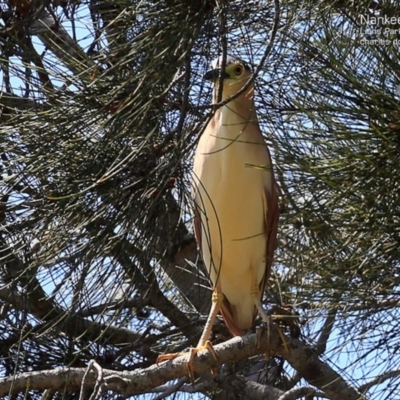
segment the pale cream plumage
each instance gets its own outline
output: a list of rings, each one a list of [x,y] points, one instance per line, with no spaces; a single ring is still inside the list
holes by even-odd
[[[276,187],[269,152],[259,127],[254,102],[254,87],[252,83],[247,90],[217,111],[202,135],[194,158],[193,191],[196,208],[195,224],[196,236],[215,291],[222,294],[221,309],[225,321],[230,331],[235,335],[242,335],[253,326],[258,309],[265,320],[266,316],[261,304],[263,291],[269,276],[274,251],[279,212]],[[241,60],[228,56],[223,77],[222,100],[234,95],[243,87],[251,76],[251,69]],[[213,70],[206,73],[206,78],[211,79],[215,82],[213,98],[215,103],[218,92],[219,59],[213,62]]]
[[[269,151],[259,128],[254,101],[254,86],[251,84],[244,92],[217,110],[201,137],[195,154],[192,186],[195,206],[195,216],[194,223],[196,236],[205,264],[214,287],[211,310],[202,335],[196,348],[191,350],[188,364],[189,372],[193,378],[192,359],[198,351],[205,347],[212,351],[215,358],[217,358],[208,339],[218,312],[221,311],[226,325],[233,335],[243,335],[252,327],[258,311],[264,321],[268,323],[268,317],[261,304],[263,292],[269,277],[275,246],[279,212],[277,191]],[[220,72],[221,58],[212,62],[212,69],[203,77],[214,82],[213,103],[217,103],[219,76],[222,75],[222,101],[235,94],[248,82],[252,72],[245,62],[227,55],[225,71]],[[172,358],[180,354],[159,356],[159,361]]]

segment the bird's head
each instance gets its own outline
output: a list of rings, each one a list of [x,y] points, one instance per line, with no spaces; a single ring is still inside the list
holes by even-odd
[[[227,55],[225,68],[221,75],[223,87],[222,96],[222,100],[223,100],[237,93],[246,83],[253,73],[249,65],[241,59]],[[207,71],[203,77],[208,80],[214,83],[214,93],[218,92],[219,77],[221,72],[222,56],[212,61],[211,65],[211,69]]]

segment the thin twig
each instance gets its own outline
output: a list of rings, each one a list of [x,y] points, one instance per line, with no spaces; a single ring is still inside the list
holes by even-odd
[[[363,393],[364,393],[374,386],[380,384],[384,381],[395,377],[400,376],[400,369],[392,371],[376,376],[375,378],[364,384],[359,387],[359,391]]]

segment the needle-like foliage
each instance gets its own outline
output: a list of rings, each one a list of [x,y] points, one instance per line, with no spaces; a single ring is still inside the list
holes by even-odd
[[[0,61],[2,86],[0,100],[0,396],[15,399],[112,399],[141,395],[145,398],[271,398],[392,399],[400,397],[398,342],[400,234],[400,69],[398,58],[400,39],[399,5],[394,1],[283,1],[173,0],[151,1],[119,0],[8,0],[0,3]],[[279,187],[281,215],[274,268],[264,304],[290,305],[301,321],[283,328],[288,344],[271,350],[273,357],[266,361],[260,356],[224,364],[215,380],[206,374],[193,384],[181,373],[170,386],[150,369],[161,352],[182,351],[197,343],[210,306],[211,288],[196,247],[191,224],[190,177],[194,147],[217,106],[211,106],[211,87],[201,78],[213,58],[228,53],[242,58],[253,66],[259,121],[272,153]],[[138,386],[115,386],[107,377],[128,370]],[[222,322],[216,323],[213,340],[216,345],[230,339]],[[347,392],[335,392],[329,384],[345,384]],[[60,367],[71,367],[68,377],[57,375]],[[312,372],[305,360],[320,357]],[[149,382],[139,380],[139,374],[149,377]]]

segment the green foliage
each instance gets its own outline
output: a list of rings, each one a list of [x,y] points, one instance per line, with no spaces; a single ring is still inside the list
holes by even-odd
[[[209,88],[201,78],[211,60],[226,51],[253,64],[259,120],[273,154],[280,191],[281,214],[275,272],[268,288],[266,303],[291,303],[304,321],[301,339],[320,348],[321,356],[357,388],[376,378],[376,383],[365,387],[372,399],[399,398],[397,342],[400,244],[400,106],[399,25],[365,24],[365,18],[399,15],[397,2],[383,2],[283,1],[278,11],[275,2],[183,1],[11,1],[1,3],[0,46],[3,83],[0,122],[1,175],[0,188],[0,376],[66,366],[85,367],[92,358],[105,368],[135,370],[153,365],[158,353],[196,344],[212,297],[192,235],[189,180],[194,147],[212,112]],[[231,370],[286,391],[303,380],[282,360],[269,361],[251,360]],[[205,396],[231,398],[232,390],[217,382],[197,389]],[[221,323],[216,325],[214,343],[230,338]],[[58,394],[53,398],[79,398],[79,390]],[[40,398],[41,393],[27,391],[28,398]]]

